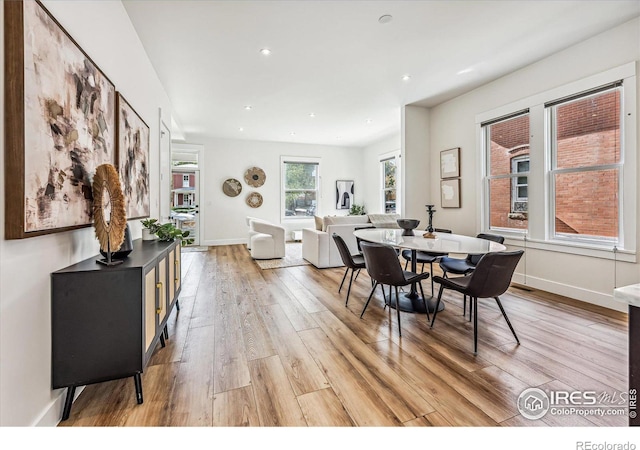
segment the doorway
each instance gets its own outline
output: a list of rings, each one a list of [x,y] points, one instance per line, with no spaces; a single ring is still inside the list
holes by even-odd
[[[200,171],[186,164],[182,166],[172,167],[172,174],[171,197],[171,219],[178,228],[184,231],[189,231],[189,237],[194,239],[192,246],[200,246],[199,186]]]
[[[203,160],[203,145],[187,144],[172,142],[171,163],[171,187],[170,191],[171,221],[180,229],[189,231],[189,237],[194,239],[192,246],[200,246],[206,239],[202,232],[203,221],[202,216],[202,205],[203,198],[200,189],[200,179],[204,174],[204,168],[201,164]]]

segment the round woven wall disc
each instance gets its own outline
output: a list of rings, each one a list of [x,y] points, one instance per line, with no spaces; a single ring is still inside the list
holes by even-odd
[[[245,172],[244,177],[245,182],[250,186],[255,187],[259,187],[263,185],[266,180],[266,176],[263,170],[257,167],[252,167]]]

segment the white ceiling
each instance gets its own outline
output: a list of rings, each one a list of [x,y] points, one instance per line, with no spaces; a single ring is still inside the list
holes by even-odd
[[[215,137],[346,146],[365,146],[400,130],[401,106],[412,103],[433,106],[640,15],[640,0],[525,1],[521,0],[499,1],[310,1],[249,1],[123,0],[124,5],[171,101],[181,129],[188,138]],[[378,23],[379,16],[392,14],[391,23]],[[262,48],[272,49],[270,57],[259,53]],[[412,75],[408,83],[401,79],[406,73]]]

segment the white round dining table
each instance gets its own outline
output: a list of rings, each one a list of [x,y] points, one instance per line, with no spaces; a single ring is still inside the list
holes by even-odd
[[[378,228],[367,228],[354,231],[355,237],[364,241],[386,244],[399,249],[410,249],[412,253],[411,266],[411,271],[416,273],[416,255],[418,251],[423,251],[444,256],[451,253],[469,255],[476,255],[507,250],[505,245],[485,239],[449,233],[433,232],[434,238],[427,238],[423,236],[426,232],[422,230],[409,231],[410,235],[406,235],[404,229]],[[400,293],[397,300],[394,294],[387,297],[388,305],[394,309],[397,303],[401,311],[419,313],[426,313],[425,303],[416,289],[416,285],[412,284],[409,292]],[[426,304],[430,313],[435,310],[435,298],[425,295]],[[444,308],[444,302],[440,302],[439,311]]]

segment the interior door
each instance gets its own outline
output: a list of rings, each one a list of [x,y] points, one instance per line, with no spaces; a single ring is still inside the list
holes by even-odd
[[[200,245],[200,234],[199,230],[200,226],[199,203],[199,183],[200,173],[199,169],[179,168],[179,166],[173,168],[172,173],[171,206],[171,219],[179,229],[191,231],[189,237],[194,239],[193,246]]]

